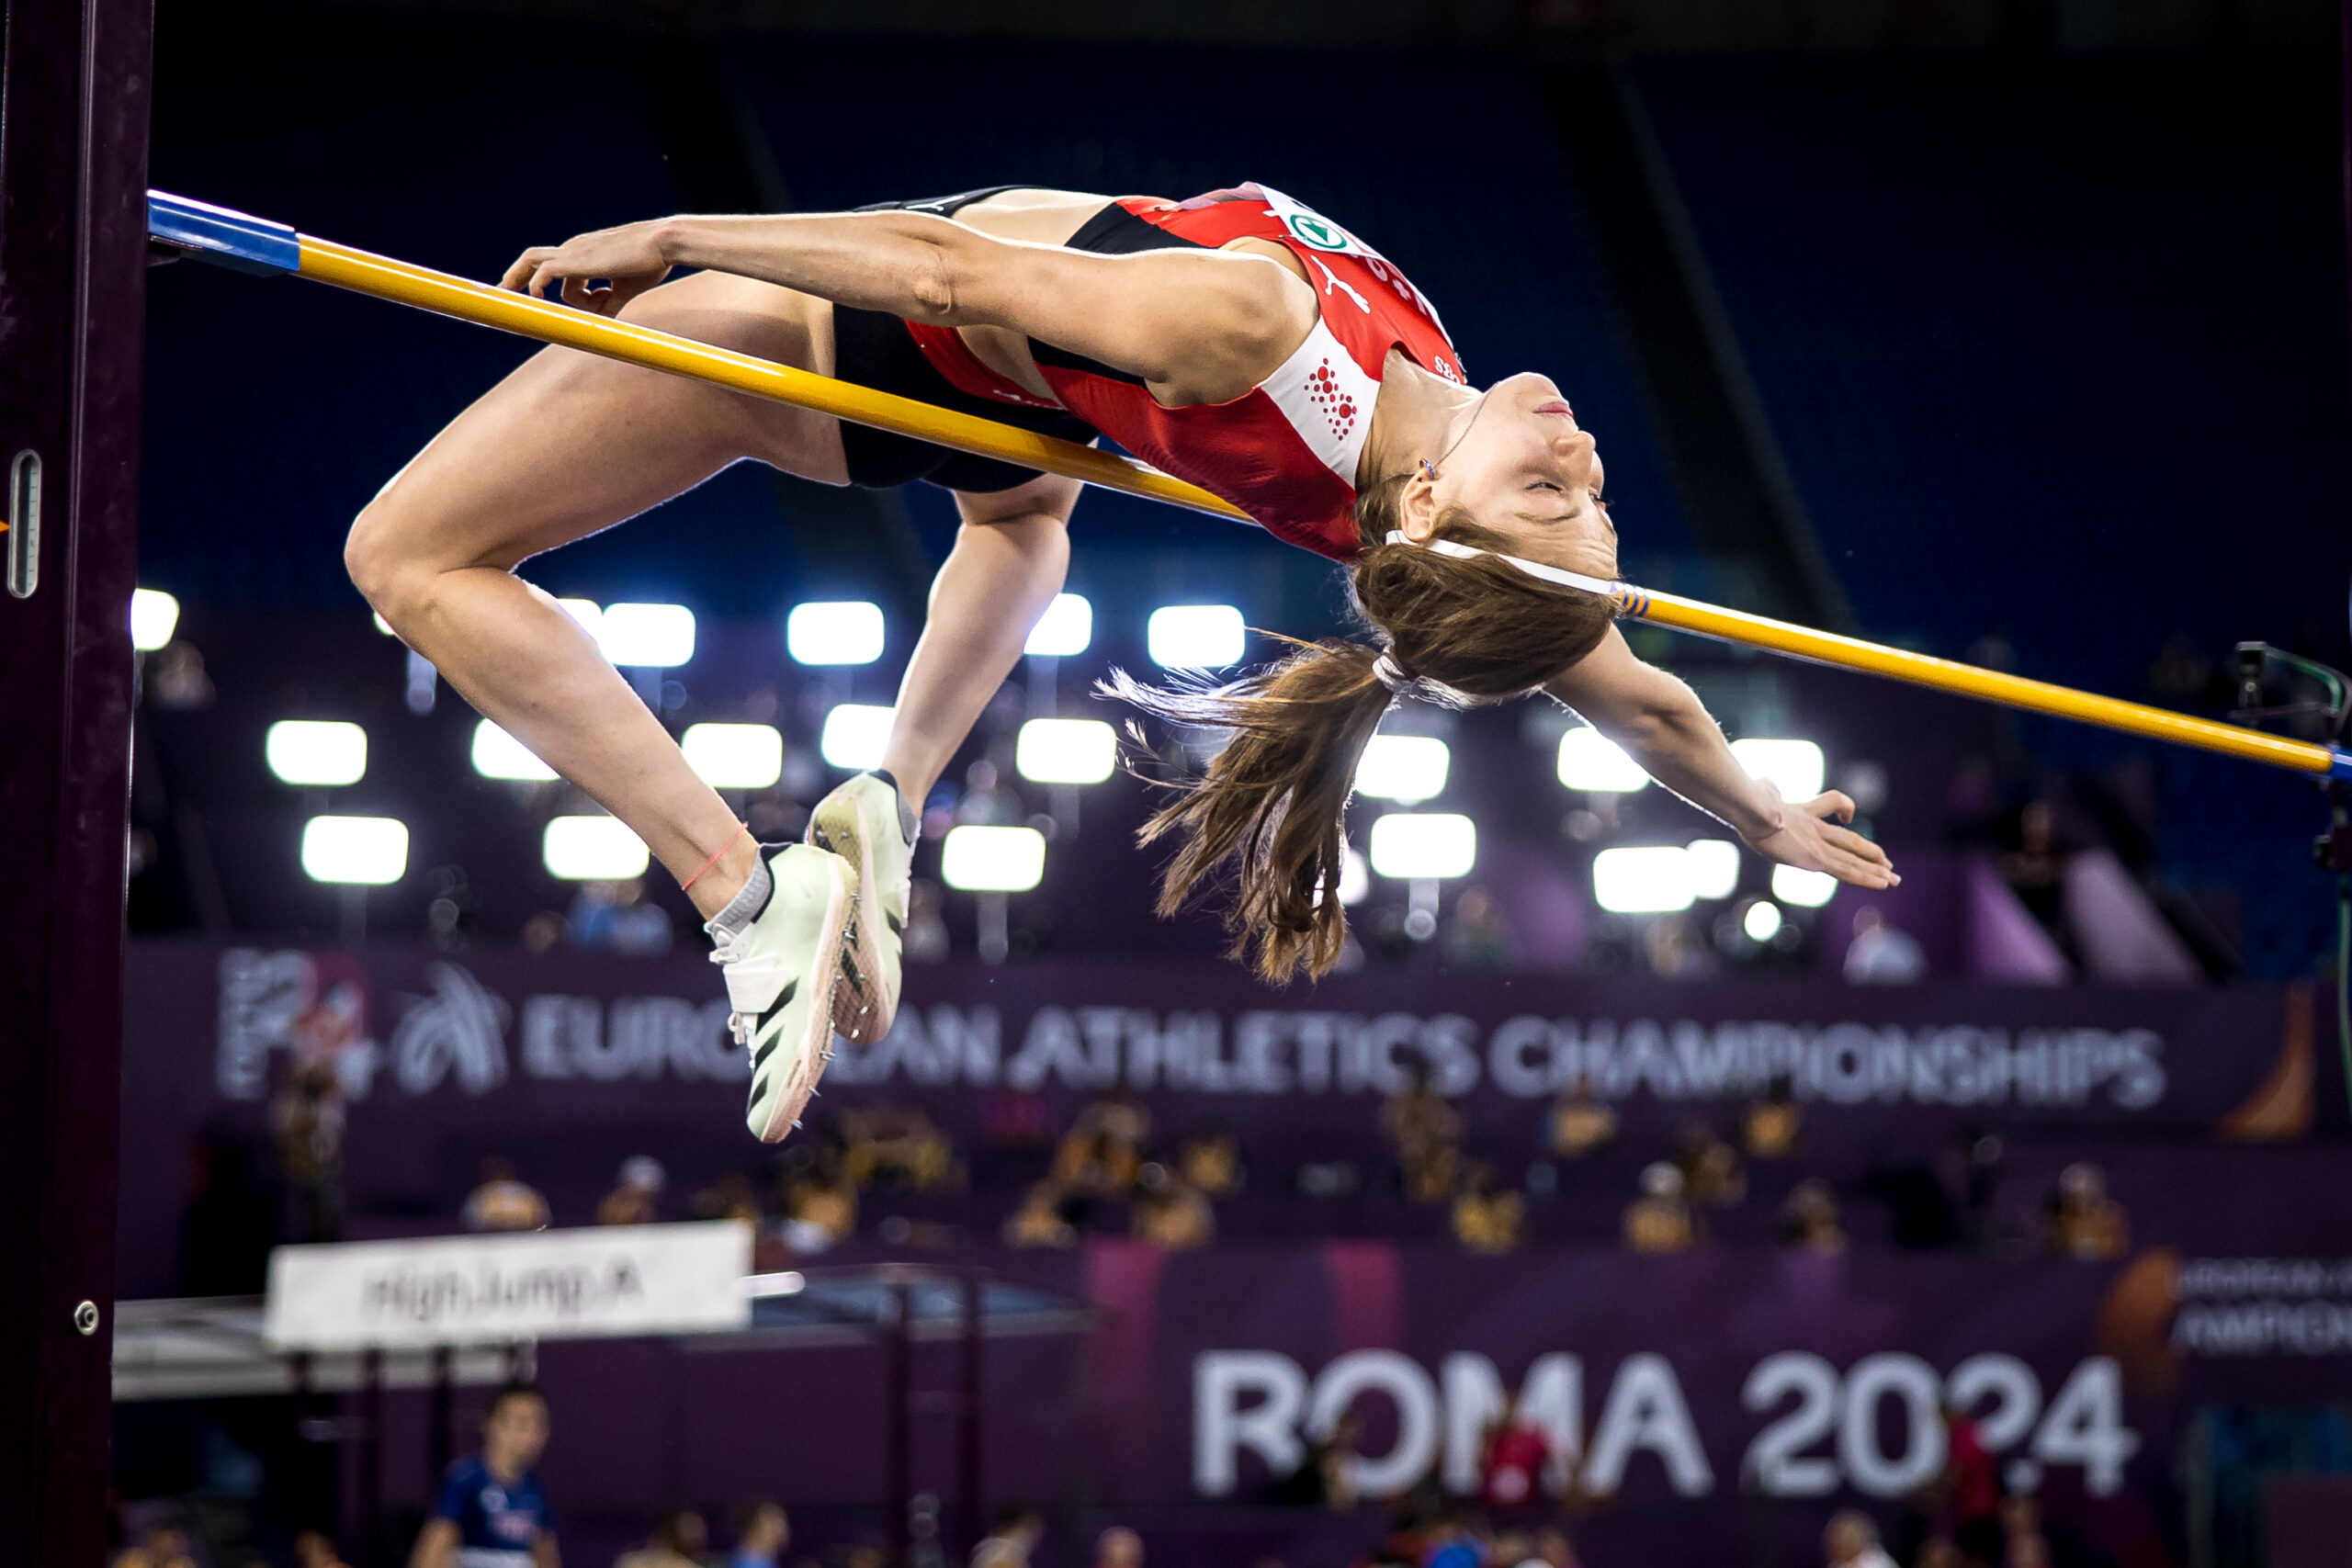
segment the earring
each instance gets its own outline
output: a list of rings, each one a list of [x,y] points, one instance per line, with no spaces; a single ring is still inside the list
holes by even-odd
[[[1424,458],[1419,460],[1420,466],[1431,482],[1435,482],[1437,479],[1437,472],[1433,465],[1428,459]]]

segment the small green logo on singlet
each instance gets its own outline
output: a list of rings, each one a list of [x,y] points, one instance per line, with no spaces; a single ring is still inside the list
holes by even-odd
[[[1306,244],[1324,251],[1341,252],[1351,248],[1351,243],[1347,236],[1334,225],[1316,215],[1301,211],[1289,214],[1286,220],[1293,233]]]

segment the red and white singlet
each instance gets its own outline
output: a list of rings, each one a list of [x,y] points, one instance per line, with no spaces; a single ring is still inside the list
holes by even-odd
[[[1399,347],[1421,367],[1460,384],[1465,380],[1458,356],[1431,303],[1396,268],[1339,225],[1272,189],[1251,183],[1172,205],[1125,197],[1116,205],[1168,236],[1162,243],[1216,249],[1244,237],[1278,242],[1299,257],[1320,297],[1319,318],[1298,348],[1256,389],[1227,402],[1170,408],[1158,402],[1137,377],[1035,343],[1037,367],[1061,404],[1136,457],[1233,502],[1275,536],[1338,560],[1352,560],[1361,549],[1354,518],[1355,479],[1388,351]],[[982,365],[954,329],[909,323],[909,329],[933,368],[967,393],[1028,407],[1044,406],[1038,398]]]

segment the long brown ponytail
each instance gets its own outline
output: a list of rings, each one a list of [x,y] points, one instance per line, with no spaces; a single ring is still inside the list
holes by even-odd
[[[1225,729],[1231,737],[1204,773],[1148,821],[1138,836],[1145,844],[1175,834],[1180,844],[1164,874],[1158,911],[1174,915],[1199,885],[1230,859],[1238,886],[1225,921],[1234,934],[1233,957],[1250,958],[1268,981],[1284,982],[1301,966],[1319,976],[1340,957],[1346,927],[1337,893],[1344,857],[1343,816],[1357,763],[1393,697],[1374,669],[1382,649],[1339,637],[1299,643],[1280,662],[1221,687],[1151,687],[1115,671],[1104,689],[1165,722]],[[1509,700],[1539,686],[1588,654],[1608,630],[1612,608],[1604,596],[1545,583],[1488,556],[1459,560],[1422,547],[1385,542],[1397,517],[1405,479],[1385,480],[1361,494],[1355,512],[1363,548],[1351,579],[1355,610],[1402,671],[1419,680],[1419,695],[1458,708]],[[1511,542],[1456,509],[1439,517],[1435,536],[1487,550],[1510,550]]]

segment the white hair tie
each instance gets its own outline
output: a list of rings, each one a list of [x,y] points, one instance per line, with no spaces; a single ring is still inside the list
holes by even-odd
[[[1628,595],[1623,585],[1498,552],[1489,551],[1442,538],[1432,538],[1419,547],[1459,560],[1488,557],[1502,561],[1538,580],[1598,594],[1622,604]],[[1385,536],[1386,544],[1414,546],[1415,542],[1402,530],[1390,530]]]
[[[1419,678],[1404,671],[1386,650],[1376,656],[1373,665],[1373,673],[1392,694],[1401,696],[1408,694],[1419,683]]]

